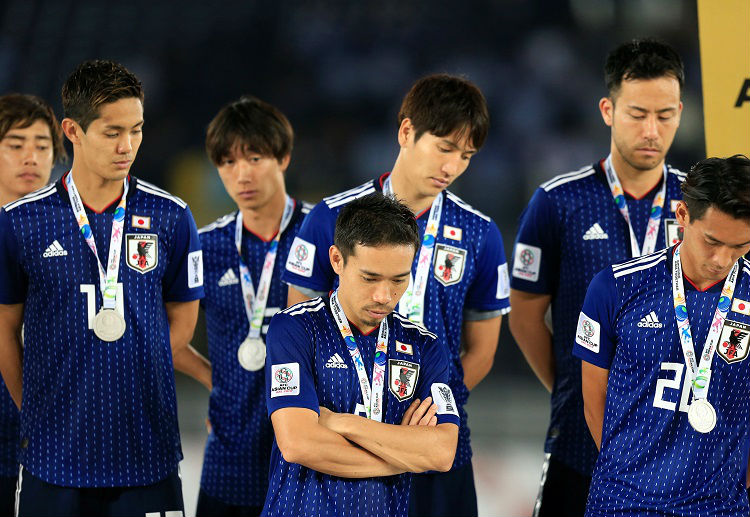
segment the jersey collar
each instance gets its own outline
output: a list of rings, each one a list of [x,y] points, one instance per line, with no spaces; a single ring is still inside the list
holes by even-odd
[[[70,199],[65,181],[66,176],[71,173],[68,170],[55,184],[56,190],[60,196],[64,199],[66,203],[70,203]],[[113,214],[120,200],[119,197],[115,199],[101,211],[96,211],[84,203],[87,212],[91,212],[96,214],[111,213]],[[129,173],[128,178],[130,183],[128,193],[126,197],[127,202],[129,203],[136,190],[137,182],[137,178],[132,176]]]
[[[639,201],[645,199],[652,200],[660,189],[664,177],[662,173],[657,183],[643,196],[637,198],[627,191],[623,189],[626,199]],[[609,191],[609,186],[607,182],[606,174],[604,170],[604,163],[605,159],[598,161],[592,165],[596,172],[596,176]]]

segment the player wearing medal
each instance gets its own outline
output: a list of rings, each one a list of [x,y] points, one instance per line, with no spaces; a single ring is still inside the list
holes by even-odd
[[[586,511],[587,516],[653,515],[746,517],[750,510],[745,490],[750,442],[750,359],[750,263],[741,256],[750,250],[750,161],[741,155],[725,159],[709,158],[693,166],[682,187],[683,197],[675,212],[685,238],[677,246],[606,268],[591,281],[579,319],[573,353],[583,360],[582,378],[586,420],[600,452],[595,468]]]
[[[204,257],[204,274],[206,296],[201,302],[206,314],[209,350],[214,381],[209,406],[211,429],[206,446],[199,498],[196,512],[197,516],[259,515],[267,493],[272,430],[266,412],[263,368],[266,355],[263,339],[271,316],[286,306],[287,285],[281,282],[281,272],[292,242],[309,207],[286,195],[284,176],[290,160],[293,143],[293,130],[287,118],[277,108],[249,95],[223,107],[207,127],[206,149],[228,193],[239,209],[199,231]]]
[[[545,387],[551,391],[551,414],[545,447],[546,456],[541,488],[535,506],[535,516],[583,515],[597,451],[585,424],[580,387],[580,363],[571,356],[575,327],[587,285],[597,272],[615,262],[653,252],[679,241],[679,227],[674,215],[675,204],[681,199],[680,184],[685,174],[665,164],[665,158],[679,125],[682,106],[680,98],[684,78],[682,60],[669,45],[651,40],[637,40],[620,45],[607,56],[605,77],[609,95],[599,101],[599,107],[605,124],[611,128],[610,156],[577,171],[555,177],[538,188],[521,218],[515,246],[511,283],[511,304],[513,308],[509,324],[514,337],[532,369]],[[551,306],[552,333],[544,319]]]
[[[8,94],[0,97],[0,206],[8,203],[45,186],[49,180],[53,164],[67,157],[63,146],[61,129],[52,109],[46,102],[36,96],[23,94]],[[18,474],[19,430],[19,411],[0,379],[0,515],[12,515],[14,511],[15,492]]]
[[[400,152],[391,172],[358,187],[324,199],[308,215],[292,247],[282,279],[290,284],[289,304],[327,292],[335,286],[335,274],[328,259],[328,250],[333,241],[335,219],[340,210],[355,199],[379,191],[395,196],[416,214],[423,245],[413,264],[409,287],[398,308],[399,312],[438,335],[440,344],[446,344],[451,363],[450,386],[456,396],[461,422],[457,452],[452,470],[447,473],[429,473],[415,476],[411,496],[411,515],[452,516],[477,515],[467,416],[464,409],[469,393],[486,375],[492,366],[503,313],[509,310],[509,286],[507,268],[500,232],[492,220],[445,189],[468,168],[471,157],[482,147],[488,131],[489,119],[485,100],[478,88],[466,79],[445,75],[432,75],[418,80],[403,100],[399,116],[398,140]]]
[[[197,230],[186,203],[128,174],[142,140],[143,91],[137,78],[116,62],[90,61],[81,64],[66,81],[61,94],[66,117],[61,124],[74,149],[72,169],[58,182],[6,206],[0,212],[0,368],[13,399],[21,408],[21,463],[16,504],[18,515],[136,515],[183,512],[183,501],[177,467],[182,456],[177,422],[173,364],[211,385],[206,365],[188,345],[197,318],[198,300],[202,295],[202,261]],[[19,333],[24,324],[23,367]]]
[[[390,197],[377,193],[354,200],[341,210],[335,226],[334,245],[329,248],[330,262],[339,279],[338,289],[331,294],[292,306],[273,317],[267,334],[268,358],[266,365],[267,406],[275,434],[270,466],[270,481],[263,516],[407,516],[410,476],[402,473],[430,470],[446,471],[451,467],[456,449],[459,418],[449,381],[450,362],[446,350],[432,333],[393,311],[407,287],[412,263],[419,245],[419,230],[411,210]]]

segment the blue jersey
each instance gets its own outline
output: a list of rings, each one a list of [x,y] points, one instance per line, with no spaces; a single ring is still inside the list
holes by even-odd
[[[245,370],[239,363],[237,354],[239,346],[247,336],[249,328],[241,291],[235,235],[236,211],[199,230],[204,259],[205,297],[201,303],[205,311],[213,384],[209,405],[209,418],[213,427],[206,444],[201,482],[201,487],[205,492],[227,504],[241,506],[262,506],[266,496],[272,434],[272,429],[266,413],[264,375],[262,370],[256,372]],[[265,336],[271,316],[286,307],[288,288],[280,279],[285,259],[305,214],[311,208],[297,201],[291,220],[281,236],[271,283],[262,332]],[[258,286],[265,257],[271,244],[246,229],[243,232],[243,258],[250,271],[254,287]]]
[[[551,412],[545,447],[556,459],[584,475],[591,475],[597,452],[584,419],[581,390],[580,363],[572,357],[571,351],[576,325],[587,287],[594,275],[609,265],[632,257],[628,226],[615,204],[600,162],[578,171],[555,177],[538,188],[521,217],[515,245],[511,287],[524,292],[551,295],[552,337],[555,362],[555,379],[551,399]],[[679,236],[679,228],[674,217],[675,203],[681,199],[680,185],[684,178],[683,173],[668,166],[666,196],[655,249],[660,249],[675,243]],[[637,200],[626,193],[627,204],[634,231],[639,243],[643,243],[653,199],[661,186],[661,182],[645,196]]]
[[[460,357],[463,319],[480,319],[506,313],[510,310],[508,272],[500,231],[491,219],[468,205],[455,195],[446,190],[440,227],[437,236],[424,304],[424,325],[438,336],[439,342],[446,345],[451,362],[450,385],[456,397],[461,417],[458,446],[453,468],[461,467],[471,460],[470,436],[464,407],[470,395],[463,381],[463,369]],[[383,175],[379,180],[368,182],[354,189],[326,198],[311,211],[302,226],[289,256],[282,279],[291,285],[319,292],[327,292],[334,288],[336,277],[329,260],[328,249],[333,243],[335,222],[341,208],[354,199],[382,190]],[[429,210],[417,216],[420,234],[424,236]],[[444,266],[448,252],[459,257],[448,271]],[[416,273],[419,256],[417,252],[411,273]]]
[[[97,261],[81,234],[63,180],[5,206],[0,213],[0,304],[24,303],[23,400],[21,414],[21,464],[35,476],[53,485],[76,487],[140,486],[155,483],[173,472],[182,456],[178,426],[173,367],[165,302],[187,302],[203,297],[201,252],[196,227],[187,204],[156,187],[132,177],[128,194],[118,285],[117,308],[128,324],[124,336],[115,342],[103,342],[93,333],[93,318],[102,304]],[[115,202],[101,213],[86,209],[101,261],[106,265]]]
[[[616,515],[747,516],[749,511],[745,485],[750,439],[750,361],[748,357],[750,329],[750,265],[742,258],[732,306],[725,320],[713,361],[708,400],[716,410],[717,425],[710,433],[702,434],[694,430],[688,422],[687,411],[692,398],[690,381],[678,334],[672,291],[672,248],[607,268],[596,275],[587,292],[575,339],[574,354],[583,360],[609,371],[601,450],[593,475],[586,516]],[[688,279],[685,283],[687,304],[696,354],[700,356],[716,309],[723,281],[704,291],[692,287]]]
[[[283,310],[272,319],[267,337],[268,354],[266,362],[266,403],[269,417],[276,410],[291,407],[307,408],[319,413],[319,405],[338,413],[365,414],[357,373],[354,364],[330,310],[330,298],[316,298]],[[300,465],[286,462],[274,440],[271,456],[269,488],[263,514],[269,516],[373,516],[394,517],[408,515],[410,474],[360,479],[349,479],[323,474]],[[448,390],[450,364],[445,349],[436,339],[435,335],[397,314],[388,315],[389,335],[384,391],[383,423],[399,424],[406,410],[415,397],[424,400],[428,395],[439,401],[436,389]],[[351,325],[369,380],[372,374],[378,329],[364,335]],[[438,410],[438,424],[449,423],[460,424],[451,391],[446,391],[447,406]]]

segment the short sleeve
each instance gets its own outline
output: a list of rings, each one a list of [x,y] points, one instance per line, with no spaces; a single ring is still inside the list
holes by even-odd
[[[319,413],[319,403],[315,385],[314,368],[314,345],[311,335],[305,331],[304,325],[297,319],[284,313],[277,313],[271,320],[266,337],[267,354],[265,368],[266,403],[268,416],[278,409],[289,407],[307,408]]]
[[[439,424],[446,423],[452,423],[458,426],[460,421],[456,401],[449,384],[449,360],[444,346],[434,338],[424,336],[423,350],[420,367],[421,371],[417,388],[417,396],[421,401],[430,395],[438,408],[436,416]]]
[[[19,259],[20,253],[17,240],[11,224],[10,218],[4,209],[0,211],[0,304],[16,304],[25,302],[28,283],[28,278],[22,267]]]
[[[611,266],[596,274],[589,285],[576,329],[575,342],[573,348],[573,355],[587,362],[605,369],[609,369],[616,351],[615,316],[618,303],[616,286]]]
[[[203,277],[203,258],[197,228],[190,210],[187,206],[179,219],[174,230],[172,248],[169,252],[169,261],[162,281],[164,300],[168,302],[185,302],[199,299],[204,297]]]
[[[495,311],[499,310],[504,313],[510,311],[510,304],[509,300],[510,288],[506,258],[500,232],[495,223],[491,221],[488,231],[482,243],[476,262],[477,273],[468,290],[464,308],[474,311]]]
[[[521,216],[519,228],[515,242],[510,284],[512,288],[526,292],[541,294],[552,294],[556,291],[559,267],[560,247],[560,240],[558,220],[554,204],[545,190],[538,188]]]
[[[329,248],[333,244],[336,215],[323,201],[315,206],[305,218],[291,246],[282,275],[282,281],[288,284],[319,292],[327,292],[334,288],[335,274],[329,261]]]

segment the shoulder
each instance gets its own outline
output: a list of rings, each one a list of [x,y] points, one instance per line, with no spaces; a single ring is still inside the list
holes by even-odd
[[[659,271],[656,267],[660,264],[667,261],[668,254],[672,252],[672,248],[666,248],[659,251],[636,258],[612,265],[611,269],[614,279],[630,279],[634,278],[639,279],[646,275],[654,274]]]
[[[393,322],[395,326],[399,328],[404,335],[419,339],[422,341],[432,341],[437,340],[437,335],[427,330],[423,325],[413,322],[399,313],[393,311]]]
[[[208,234],[216,230],[223,229],[235,221],[236,213],[232,212],[232,213],[223,215],[211,223],[199,229],[198,232],[200,234]]]
[[[152,184],[137,178],[136,183],[136,190],[139,191],[147,196],[155,196],[167,200],[181,209],[185,209],[187,205],[183,200]]]
[[[353,200],[375,192],[374,182],[371,180],[359,186],[331,196],[324,198],[322,202],[318,205],[324,205],[332,210],[340,208]]]
[[[300,320],[309,317],[313,314],[325,309],[326,304],[322,297],[318,297],[290,306],[277,314],[290,318],[295,318]]]
[[[3,210],[8,213],[21,207],[27,207],[42,202],[44,202],[57,194],[57,188],[56,184],[51,184],[43,188],[28,194],[21,198],[3,206]]]
[[[750,277],[750,261],[744,257],[740,257],[740,262],[741,274]]]
[[[570,172],[558,175],[547,181],[541,184],[539,189],[547,193],[551,193],[560,186],[576,182],[581,182],[586,180],[595,176],[597,172],[596,168],[592,165],[588,165],[577,170]]]
[[[491,218],[473,207],[464,201],[459,196],[447,190],[445,191],[446,197],[446,202],[452,205],[469,217],[479,221],[490,222]]]

